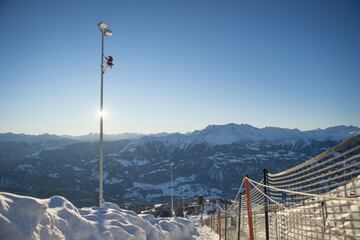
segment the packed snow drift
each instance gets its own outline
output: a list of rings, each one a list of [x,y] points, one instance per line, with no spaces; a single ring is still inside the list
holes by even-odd
[[[197,238],[198,232],[194,225],[188,219],[182,218],[156,218],[151,215],[138,215],[132,211],[121,209],[115,204],[106,202],[103,208],[95,207],[77,209],[71,202],[60,196],[55,196],[48,199],[41,199],[0,192],[0,239],[4,240],[9,239],[74,239],[79,240],[84,239],[88,240],[103,239],[139,240],[152,239],[156,240],[169,239],[179,239],[184,240]]]

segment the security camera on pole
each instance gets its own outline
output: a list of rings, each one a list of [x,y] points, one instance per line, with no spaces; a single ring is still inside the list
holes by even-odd
[[[106,69],[113,66],[113,60],[112,56],[106,57],[104,55],[104,37],[107,36],[112,36],[112,31],[108,28],[108,24],[99,21],[98,26],[102,36],[101,45],[101,66],[100,64],[101,70],[101,87],[100,108],[100,142],[99,163],[99,207],[103,207],[104,200],[103,193],[103,119],[104,115],[103,106],[103,76]]]

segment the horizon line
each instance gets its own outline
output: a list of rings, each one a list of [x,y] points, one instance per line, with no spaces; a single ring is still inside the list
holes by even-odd
[[[248,125],[252,127],[260,129],[269,128],[277,128],[294,130],[298,130],[302,132],[316,130],[324,130],[329,128],[341,126],[352,127],[360,128],[360,126],[353,125],[351,124],[347,125],[343,124],[333,125],[325,127],[320,127],[308,129],[296,128],[273,126],[265,126],[261,127],[246,123],[235,123],[231,122],[233,123],[219,124],[209,124],[204,127],[200,129],[196,129],[189,131],[172,131],[166,132],[168,131],[152,132],[147,133],[139,132],[135,132],[131,131],[127,132],[109,133],[104,133],[104,135],[116,135],[127,134],[146,135],[169,134],[185,134],[203,130],[210,126],[223,126],[232,124],[239,125]],[[90,131],[87,133],[80,134],[76,134],[54,133],[47,132],[39,133],[31,133],[11,131],[6,131],[2,132],[1,130],[0,134],[9,134],[24,135],[33,136],[50,135],[64,137],[68,136],[73,137],[80,137],[90,135],[98,135],[101,133],[97,132]]]

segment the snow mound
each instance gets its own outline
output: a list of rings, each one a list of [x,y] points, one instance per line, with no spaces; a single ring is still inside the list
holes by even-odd
[[[182,218],[155,218],[151,215],[138,215],[132,211],[121,209],[118,205],[111,203],[105,203],[103,208],[96,207],[84,208],[79,209],[66,199],[60,196],[55,196],[48,199],[40,199],[12,194],[10,193],[0,192],[0,239],[21,239],[25,240],[30,239],[60,239],[93,240],[97,239],[108,240],[122,239],[120,240],[140,240],[151,239],[155,240],[180,239],[192,239],[198,235],[196,228],[189,220]]]

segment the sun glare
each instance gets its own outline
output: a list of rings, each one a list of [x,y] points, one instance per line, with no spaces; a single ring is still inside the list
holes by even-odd
[[[106,111],[102,110],[104,111],[99,111],[99,113],[98,113],[100,117],[104,117],[103,118],[107,116],[107,115]]]

